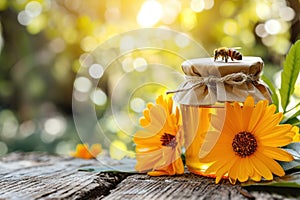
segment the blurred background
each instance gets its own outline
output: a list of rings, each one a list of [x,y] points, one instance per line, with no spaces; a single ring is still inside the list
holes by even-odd
[[[0,142],[0,155],[15,151],[46,151],[50,153],[66,154],[75,149],[76,144],[81,142],[76,130],[72,114],[72,99],[73,87],[80,92],[84,91],[86,86],[91,84],[88,79],[76,76],[81,66],[86,64],[88,55],[105,41],[118,34],[135,29],[147,27],[160,27],[172,29],[183,33],[201,44],[210,55],[215,48],[223,46],[232,47],[242,47],[241,51],[244,55],[259,56],[265,61],[264,74],[278,86],[278,73],[282,68],[284,58],[290,47],[300,36],[300,0],[182,0],[144,0],[138,1],[126,0],[0,0]],[[135,130],[128,130],[132,134],[128,134],[116,126],[113,118],[105,115],[106,110],[110,103],[110,84],[114,80],[101,71],[101,66],[91,65],[90,69],[91,77],[100,78],[99,87],[91,97],[96,109],[97,116],[108,136],[111,142],[103,142],[103,147],[110,150],[111,155],[119,155],[114,145],[130,153],[134,150],[131,137]],[[163,60],[164,64],[170,66],[179,71],[182,58],[174,57],[154,51],[139,51],[125,54],[114,65],[120,69],[111,68],[125,73],[134,70],[142,73],[145,69],[136,67]],[[148,87],[138,90],[124,106],[128,115],[137,123],[147,102],[154,101],[156,94],[166,89],[159,86]],[[174,39],[170,45],[176,49],[189,45]],[[300,81],[298,77],[298,84],[295,89],[294,100],[299,102],[300,94]],[[176,81],[170,78],[170,85],[174,85]],[[120,40],[120,49],[123,44],[126,40]],[[79,102],[81,96],[75,96]],[[135,85],[134,81],[127,84]],[[121,116],[125,113],[116,113]]]

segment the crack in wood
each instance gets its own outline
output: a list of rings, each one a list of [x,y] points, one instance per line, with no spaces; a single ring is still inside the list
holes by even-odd
[[[110,191],[116,187],[120,182],[127,178],[130,174],[126,173],[105,172],[104,172],[98,174],[98,178],[94,179],[91,185],[87,188],[86,189],[79,192],[73,197],[77,200],[82,199],[100,199],[110,194]]]

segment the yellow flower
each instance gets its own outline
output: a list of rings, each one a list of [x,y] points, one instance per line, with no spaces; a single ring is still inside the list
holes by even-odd
[[[136,170],[142,172],[151,171],[147,173],[152,176],[182,174],[184,171],[184,167],[181,158],[181,151],[182,141],[180,128],[181,124],[179,110],[176,106],[175,114],[173,111],[173,101],[171,97],[165,98],[161,95],[156,99],[156,104],[149,103],[144,111],[144,116],[140,120],[140,124],[144,129],[136,132],[134,139],[136,146],[136,157],[137,161]]]
[[[93,144],[89,150],[89,144],[77,144],[76,148],[76,152],[70,152],[71,156],[77,157],[77,158],[90,159],[97,157],[98,154],[102,151],[102,147],[101,144]]]
[[[295,136],[293,138],[293,142],[300,142],[300,136],[299,131],[299,127],[295,126],[292,128],[292,130],[295,134]]]
[[[260,181],[263,176],[267,180],[273,180],[273,173],[282,177],[285,173],[281,166],[274,160],[283,161],[292,161],[293,157],[287,152],[279,148],[288,144],[292,141],[295,134],[292,125],[286,124],[278,125],[282,118],[282,113],[278,113],[274,114],[276,109],[276,105],[268,105],[268,100],[261,100],[255,106],[254,99],[250,96],[245,101],[243,106],[236,102],[232,104],[226,102],[224,115],[220,115],[212,116],[212,125],[221,132],[218,141],[210,152],[203,158],[202,162],[215,162],[204,172],[207,174],[216,173],[216,183],[220,182],[223,176],[228,176],[231,183],[235,184],[236,180],[243,182],[247,181],[249,178],[255,181]]]

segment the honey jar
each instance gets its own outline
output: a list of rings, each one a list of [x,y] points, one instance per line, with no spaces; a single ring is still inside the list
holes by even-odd
[[[254,98],[255,102],[265,99],[271,101],[271,96],[268,88],[259,80],[264,64],[260,57],[243,57],[243,60],[227,62],[221,61],[214,61],[213,58],[201,58],[189,60],[182,63],[182,69],[185,75],[185,80],[174,92],[174,100],[179,103],[182,114],[183,130],[184,134],[185,146],[186,164],[189,171],[196,174],[203,175],[203,173],[212,163],[204,163],[200,160],[207,155],[213,147],[217,141],[221,131],[215,127],[222,127],[223,122],[219,119],[225,118],[225,111],[224,102],[243,102],[250,95]],[[208,176],[214,176],[214,174],[208,174]]]

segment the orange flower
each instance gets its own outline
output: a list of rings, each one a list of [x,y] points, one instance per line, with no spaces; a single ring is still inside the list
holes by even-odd
[[[102,151],[102,147],[101,144],[93,144],[89,150],[89,144],[77,144],[76,148],[76,152],[71,152],[70,154],[75,157],[85,159],[91,159],[97,157],[98,154]]]
[[[263,176],[267,180],[273,180],[273,173],[282,177],[285,173],[281,166],[274,160],[283,161],[293,161],[293,156],[279,147],[287,145],[292,142],[296,130],[292,125],[286,124],[279,124],[282,118],[282,113],[274,113],[277,108],[273,105],[268,105],[268,100],[261,100],[255,106],[254,100],[250,95],[241,106],[237,101],[232,104],[226,102],[225,122],[222,114],[215,116],[213,121],[212,119],[213,126],[221,132],[218,141],[210,152],[203,158],[202,162],[214,162],[206,171],[207,174],[216,173],[216,183],[218,183],[224,175],[228,175],[230,182],[234,184],[238,180],[241,182],[247,181],[249,178],[255,181],[260,181]]]
[[[152,176],[168,175],[183,174],[184,168],[181,158],[181,151],[182,141],[179,109],[176,107],[175,113],[173,113],[173,101],[171,97],[165,98],[161,95],[156,100],[156,104],[149,103],[144,111],[144,117],[140,118],[140,123],[144,130],[137,131],[134,137],[134,141],[136,145],[136,157],[137,161],[136,170],[142,172],[149,171],[148,174]]]

